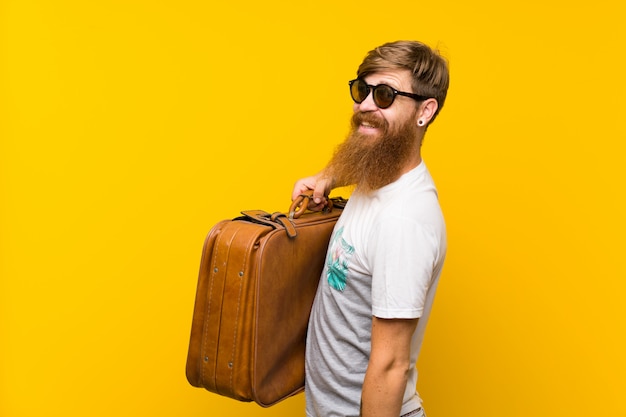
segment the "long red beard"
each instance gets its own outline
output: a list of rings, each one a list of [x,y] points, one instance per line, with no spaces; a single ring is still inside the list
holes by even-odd
[[[393,132],[386,120],[376,117],[371,113],[356,112],[352,118],[352,129],[345,141],[339,145],[325,170],[325,174],[330,178],[334,178],[336,184],[340,186],[356,184],[359,190],[368,193],[391,183],[400,177],[412,153],[417,151],[419,144],[416,143],[418,135],[417,127],[413,118],[409,118]],[[365,135],[358,132],[358,127],[363,121],[382,130],[380,135]]]

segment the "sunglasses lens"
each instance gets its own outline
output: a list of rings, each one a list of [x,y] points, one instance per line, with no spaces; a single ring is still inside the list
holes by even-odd
[[[395,96],[393,89],[386,85],[382,84],[375,87],[373,93],[373,98],[375,103],[379,108],[384,109],[389,107],[394,102]]]
[[[369,93],[369,89],[367,85],[364,81],[357,79],[351,85],[351,94],[352,98],[356,103],[360,103],[364,101]]]

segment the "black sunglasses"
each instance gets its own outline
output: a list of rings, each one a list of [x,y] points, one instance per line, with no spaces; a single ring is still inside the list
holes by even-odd
[[[349,81],[350,91],[351,96],[354,102],[360,104],[366,99],[371,91],[373,92],[373,100],[377,107],[381,109],[386,109],[392,105],[397,95],[409,97],[417,101],[424,101],[430,97],[399,91],[386,84],[380,84],[375,86],[369,85],[362,79],[357,78],[353,80]]]

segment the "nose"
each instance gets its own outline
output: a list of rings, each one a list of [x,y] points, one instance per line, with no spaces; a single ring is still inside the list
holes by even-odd
[[[355,109],[357,109],[361,111],[362,112],[375,111],[379,109],[374,102],[373,97],[373,93],[371,90],[370,92],[365,99],[365,100],[358,104],[355,103]]]

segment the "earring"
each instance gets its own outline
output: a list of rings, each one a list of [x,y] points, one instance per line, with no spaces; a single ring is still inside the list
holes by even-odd
[[[421,119],[418,120],[418,125],[421,126],[425,125],[424,124],[424,121]]]

